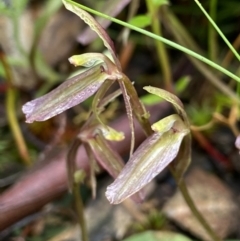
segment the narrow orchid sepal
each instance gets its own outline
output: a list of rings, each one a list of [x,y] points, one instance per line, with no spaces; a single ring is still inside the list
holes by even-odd
[[[111,53],[112,57],[114,60],[114,62],[119,70],[121,70],[121,65],[115,53],[115,50],[113,42],[108,35],[105,30],[90,14],[83,10],[79,7],[74,4],[71,3],[66,0],[62,0],[63,3],[66,8],[67,9],[72,12],[79,16],[91,29],[97,33],[97,34],[102,40],[105,46],[109,51]]]
[[[95,136],[96,137],[88,141],[88,143],[98,163],[115,179],[119,174],[123,168],[124,167],[124,163],[120,155],[115,151],[113,149],[102,134],[100,132],[99,134]],[[144,198],[144,194],[141,190],[141,192],[137,192],[131,197],[135,202],[140,203]]]
[[[26,103],[22,108],[23,113],[26,115],[26,122],[31,123],[35,121],[44,121],[51,118],[78,104],[82,102],[95,93],[99,89],[102,84],[109,76],[105,71],[102,65],[98,64],[82,73],[67,80],[55,89],[43,96],[31,101]]]
[[[150,86],[145,86],[143,89],[147,91],[152,94],[156,95],[164,99],[172,104],[175,108],[177,112],[181,117],[187,126],[190,128],[190,126],[187,115],[184,109],[184,107],[182,103],[179,98],[175,95],[163,89],[158,88]]]

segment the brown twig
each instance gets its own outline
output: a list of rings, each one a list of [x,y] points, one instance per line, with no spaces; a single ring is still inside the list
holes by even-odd
[[[231,163],[228,159],[227,157],[226,157],[219,151],[213,146],[212,145],[202,133],[196,130],[192,130],[193,137],[197,140],[201,147],[215,160],[221,165],[224,169],[229,171],[233,169],[233,165]]]

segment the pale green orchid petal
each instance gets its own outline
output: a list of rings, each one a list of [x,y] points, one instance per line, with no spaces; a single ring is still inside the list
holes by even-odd
[[[70,63],[74,65],[74,66],[78,66],[91,67],[95,65],[96,63],[100,63],[104,62],[104,58],[105,56],[99,53],[85,53],[87,54],[75,55],[73,56],[68,59]]]
[[[116,130],[108,126],[102,125],[98,128],[101,130],[101,131],[105,139],[111,141],[122,141],[125,137],[123,132],[116,131]]]

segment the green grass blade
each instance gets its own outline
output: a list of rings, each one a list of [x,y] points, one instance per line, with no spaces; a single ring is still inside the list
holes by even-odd
[[[111,21],[138,32],[143,34],[147,36],[162,42],[189,55],[194,57],[205,63],[210,66],[218,70],[233,79],[239,82],[240,82],[240,78],[232,73],[221,66],[213,62],[205,57],[198,54],[178,44],[163,37],[159,36],[156,35],[148,31],[129,24],[125,22],[120,20],[101,13],[85,6],[74,2],[70,0],[65,0],[65,2],[68,2],[83,9],[96,15],[111,20]]]
[[[215,23],[208,13],[205,10],[199,2],[198,0],[195,0],[196,3],[207,18],[218,33],[222,38],[227,45],[231,50],[239,61],[240,61],[240,56],[237,52],[232,45],[224,35],[217,25]]]

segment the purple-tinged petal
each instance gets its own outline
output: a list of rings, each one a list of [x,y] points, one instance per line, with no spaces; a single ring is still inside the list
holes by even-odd
[[[100,133],[92,139],[88,141],[88,143],[98,163],[115,179],[119,174],[123,168],[124,167],[124,163],[122,159],[117,152],[113,150],[111,146]],[[144,198],[144,194],[141,190],[141,192],[136,193],[131,197],[134,201],[138,203],[142,201]]]
[[[106,195],[107,199],[113,204],[117,204],[123,201],[138,191],[142,188],[148,183],[158,174],[177,156],[182,140],[189,132],[183,123],[179,125],[179,120],[176,120],[177,125],[175,126],[173,121],[172,128],[165,132],[155,132],[153,135],[146,139],[133,155],[123,169],[115,181],[107,188]],[[181,128],[179,130],[176,126]]]
[[[44,121],[63,112],[68,109],[82,102],[95,93],[99,89],[102,84],[109,76],[108,74],[104,72],[103,66],[99,64],[92,68],[87,70],[84,72],[67,80],[55,89],[45,95],[41,97],[26,103],[22,108],[23,112],[26,116],[26,122],[31,123],[34,121]]]

